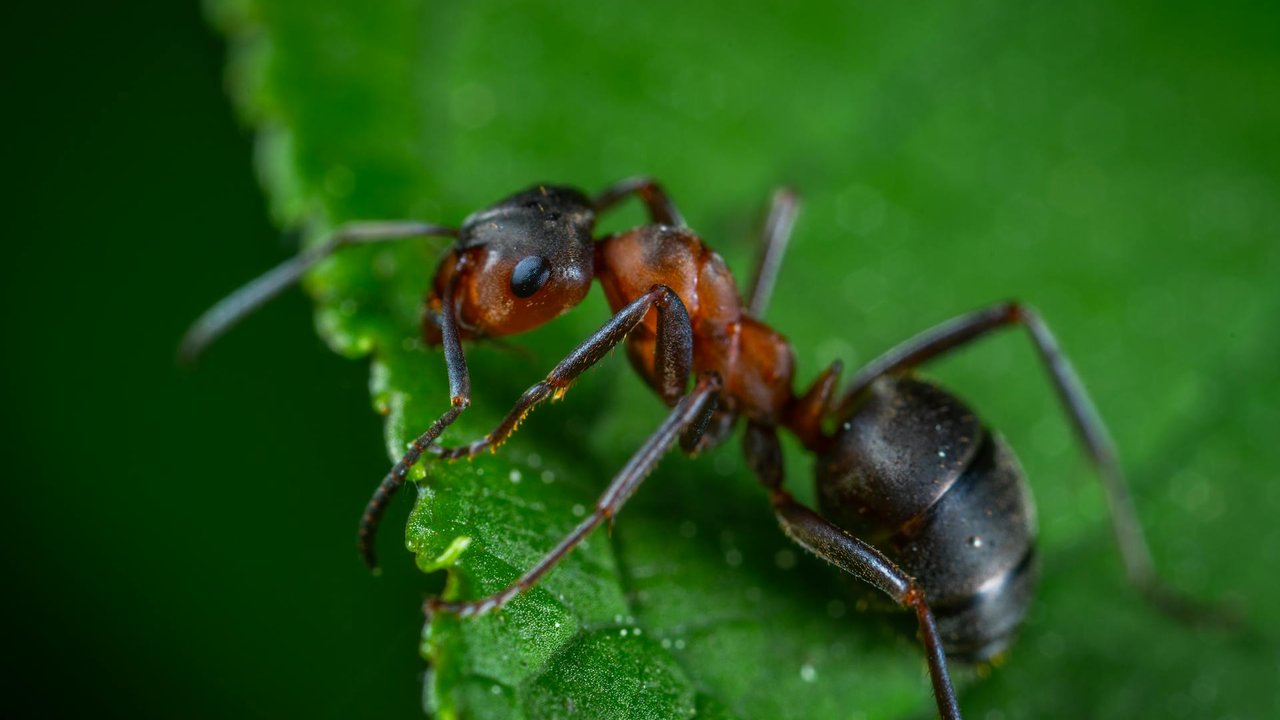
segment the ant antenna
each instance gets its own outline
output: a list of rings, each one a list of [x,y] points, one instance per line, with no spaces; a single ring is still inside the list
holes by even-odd
[[[443,226],[409,221],[356,222],[342,226],[334,231],[326,242],[292,257],[246,284],[217,303],[199,317],[184,334],[178,349],[178,361],[185,365],[192,365],[210,344],[247,316],[297,282],[311,269],[328,257],[347,247],[418,237],[457,237],[459,230]]]

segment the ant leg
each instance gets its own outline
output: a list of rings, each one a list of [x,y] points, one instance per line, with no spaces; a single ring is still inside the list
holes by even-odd
[[[453,447],[431,446],[426,452],[444,459],[451,460],[474,457],[486,449],[493,450],[505,442],[530,412],[548,397],[561,397],[578,376],[601,359],[627,336],[640,323],[651,308],[657,308],[659,326],[655,351],[655,367],[659,369],[663,396],[668,405],[673,405],[684,396],[692,366],[692,329],[685,307],[676,294],[666,286],[659,285],[623,308],[603,326],[583,342],[553,369],[544,379],[527,389],[509,412],[491,432],[469,443]]]
[[[684,431],[706,423],[706,417],[714,410],[716,396],[721,387],[720,377],[713,372],[702,376],[689,394],[682,397],[659,427],[634,454],[598,499],[592,512],[585,518],[539,561],[515,581],[495,594],[477,600],[453,602],[432,598],[424,603],[424,612],[429,616],[437,612],[444,612],[466,617],[485,613],[500,607],[522,592],[532,587],[592,531],[605,520],[613,521],[625,503]]]
[[[1112,527],[1128,579],[1153,606],[1181,620],[1232,624],[1231,612],[1207,608],[1167,587],[1158,578],[1128,486],[1119,464],[1117,450],[1089,395],[1050,330],[1033,308],[1016,301],[1008,301],[954,318],[925,331],[888,351],[868,364],[856,374],[836,413],[837,418],[848,417],[870,385],[879,376],[906,371],[1005,327],[1020,325],[1027,330],[1068,417],[1101,479],[1110,511]]]
[[[901,606],[916,612],[930,673],[932,686],[940,717],[946,720],[959,720],[961,716],[958,703],[947,669],[945,654],[933,615],[925,599],[925,594],[912,579],[874,547],[848,533],[797,501],[782,487],[784,463],[775,428],[750,422],[745,430],[743,447],[748,464],[768,491],[775,514],[784,532],[795,542],[819,557],[881,590]]]
[[[786,248],[798,213],[800,202],[798,194],[792,189],[784,187],[774,191],[770,209],[761,233],[761,245],[754,274],[747,297],[748,314],[756,319],[762,317],[769,302]]]
[[[455,387],[455,368],[460,368],[459,382],[465,382],[466,368],[457,334],[456,323],[451,313],[442,313],[444,344],[454,406],[415,441],[405,455],[384,479],[367,505],[360,524],[358,546],[367,566],[375,568],[374,542],[379,522],[391,497],[402,485],[409,470],[424,453],[451,460],[474,456],[486,449],[495,449],[513,433],[529,412],[546,399],[563,395],[575,379],[601,359],[637,326],[651,309],[656,309],[658,316],[658,339],[655,351],[655,366],[658,370],[663,397],[672,405],[684,396],[692,366],[692,329],[686,308],[675,292],[665,285],[657,285],[622,309],[597,331],[566,356],[545,378],[525,391],[512,409],[493,431],[468,444],[449,448],[434,445],[440,435],[469,402],[469,383],[465,385],[466,397],[459,408],[459,393]],[[443,307],[452,307],[447,294]],[[451,355],[451,341],[457,352]]]
[[[629,195],[635,195],[644,203],[653,223],[662,225],[685,226],[685,221],[676,206],[659,183],[653,178],[641,176],[624,179],[609,186],[593,199],[593,205],[596,213],[603,213],[615,206]]]
[[[838,380],[844,364],[837,359],[817,377],[806,392],[787,405],[783,417],[783,425],[794,433],[808,451],[816,453],[822,452],[827,445],[829,440],[823,432],[822,422],[834,412]]]
[[[244,318],[299,280],[308,271],[329,256],[346,247],[417,237],[435,236],[456,237],[458,230],[442,226],[408,221],[350,223],[340,227],[322,244],[302,252],[278,265],[221,300],[199,317],[184,334],[179,346],[178,357],[183,364],[192,364],[211,343]]]
[[[455,273],[449,282],[442,297],[441,329],[442,343],[450,387],[451,405],[428,429],[413,441],[407,451],[384,478],[366,505],[359,526],[357,547],[366,566],[372,570],[378,569],[374,542],[380,521],[392,498],[403,484],[410,469],[423,454],[471,403],[471,392],[469,375],[454,312],[454,294],[460,273]]]

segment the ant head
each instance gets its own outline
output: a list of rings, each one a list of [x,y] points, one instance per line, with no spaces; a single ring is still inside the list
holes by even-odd
[[[596,217],[590,200],[578,190],[540,184],[466,217],[459,231],[457,245],[438,268],[429,306],[439,311],[449,285],[453,283],[453,310],[464,336],[503,336],[527,331],[554,318],[577,305],[587,295],[593,276],[592,233]]]

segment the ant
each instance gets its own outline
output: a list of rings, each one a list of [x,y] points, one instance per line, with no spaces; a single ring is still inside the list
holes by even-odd
[[[425,341],[444,350],[451,404],[411,445],[374,492],[360,520],[358,546],[366,565],[375,569],[374,536],[387,505],[423,454],[452,461],[499,447],[536,406],[565,392],[574,380],[625,340],[628,359],[671,411],[605,489],[591,512],[532,568],[493,596],[464,601],[426,600],[423,612],[470,616],[493,611],[533,585],[603,521],[611,521],[663,456],[677,443],[690,455],[725,440],[740,417],[745,421],[743,448],[749,466],[764,486],[781,527],[800,546],[876,588],[917,617],[939,715],[949,720],[961,717],[945,658],[978,662],[994,658],[1010,644],[1027,609],[1037,573],[1033,503],[1013,450],[952,393],[912,376],[914,368],[1004,328],[1021,327],[1029,334],[1068,418],[1102,480],[1115,536],[1129,581],[1156,607],[1184,620],[1203,615],[1200,607],[1159,582],[1114,446],[1088,395],[1048,327],[1033,308],[1020,302],[1003,302],[962,315],[922,332],[870,362],[838,393],[841,364],[834,361],[801,395],[794,391],[794,352],[784,337],[761,321],[798,211],[798,195],[784,188],[774,194],[750,291],[743,299],[723,259],[691,231],[663,187],[648,177],[621,180],[593,197],[571,187],[537,184],[467,217],[458,228],[413,222],[353,223],[338,228],[327,242],[282,264],[218,303],[197,320],[182,341],[181,356],[189,360],[238,321],[289,286],[317,263],[347,246],[429,236],[453,238],[455,244],[440,262],[426,298]],[[525,393],[493,431],[467,444],[445,448],[437,440],[472,402],[463,342],[527,332],[574,308],[597,277],[614,315]],[[820,513],[796,501],[784,487],[779,428],[790,431],[815,458]],[[651,223],[597,240],[596,219],[632,195],[643,203]]]

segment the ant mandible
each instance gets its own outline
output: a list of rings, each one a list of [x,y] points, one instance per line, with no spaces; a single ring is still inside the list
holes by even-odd
[[[1103,483],[1114,533],[1129,580],[1155,606],[1180,618],[1200,614],[1197,606],[1159,583],[1112,441],[1075,373],[1048,328],[1031,306],[1009,301],[965,314],[926,330],[868,363],[839,394],[840,362],[833,363],[800,396],[793,391],[794,361],[790,343],[759,319],[764,313],[798,209],[797,195],[784,189],[775,193],[762,235],[762,247],[749,294],[743,300],[724,261],[690,230],[662,186],[647,177],[617,182],[593,198],[572,187],[536,185],[467,217],[459,228],[412,222],[355,223],[338,228],[329,241],[282,264],[217,304],[196,321],[183,340],[180,355],[191,360],[228,328],[293,283],[322,259],[347,246],[427,236],[453,237],[426,298],[425,341],[443,348],[451,395],[450,407],[417,438],[375,491],[360,521],[358,547],[367,566],[375,568],[374,537],[384,509],[423,454],[456,461],[500,446],[539,403],[565,392],[574,380],[624,340],[632,366],[672,410],[601,494],[592,512],[518,580],[493,596],[458,602],[428,599],[423,610],[469,616],[494,610],[534,584],[603,521],[612,520],[661,458],[677,441],[689,454],[724,441],[740,416],[745,420],[744,451],[749,465],[764,486],[782,530],[801,546],[871,585],[917,616],[939,714],[948,720],[961,717],[945,658],[982,661],[1000,653],[1011,641],[1026,611],[1036,574],[1033,508],[1028,486],[1012,450],[953,394],[911,376],[912,369],[1004,327],[1020,326],[1028,332],[1068,417]],[[614,316],[525,392],[493,431],[468,444],[447,448],[436,441],[472,402],[462,341],[513,335],[535,328],[575,307],[585,296],[598,277]],[[778,428],[786,428],[815,456],[820,513],[801,504],[785,489]],[[652,223],[596,240],[596,218],[631,195],[642,201]]]

